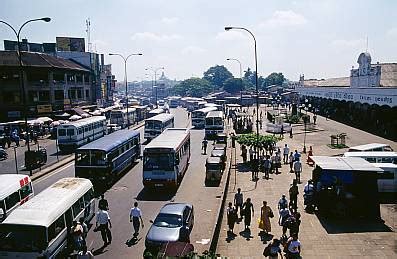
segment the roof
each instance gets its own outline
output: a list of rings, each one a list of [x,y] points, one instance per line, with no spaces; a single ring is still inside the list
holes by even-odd
[[[136,136],[140,136],[140,132],[135,130],[130,130],[124,129],[126,130],[119,130],[112,133],[96,140],[81,147],[77,149],[77,151],[86,150],[101,150],[107,152],[111,150],[126,141]]]
[[[174,116],[175,115],[166,113],[162,113],[157,115],[156,115],[150,118],[145,120],[146,121],[159,121],[164,122],[174,118]]]
[[[312,79],[304,80],[304,86],[307,87],[349,87],[350,85],[350,77],[341,77],[339,78],[332,78],[317,80],[319,79]]]
[[[25,203],[13,211],[5,220],[2,224],[19,224],[26,225],[49,226],[61,215],[69,208],[93,186],[89,179],[82,178],[63,178],[58,181],[37,195],[32,198],[29,202]]]
[[[373,149],[378,148],[387,147],[391,146],[387,144],[375,143],[369,143],[371,144],[367,144],[355,146],[349,148],[349,152],[351,150],[360,150],[364,151]]]
[[[397,158],[397,152],[391,151],[365,151],[361,152],[346,152],[344,153],[344,157],[393,157]]]
[[[25,67],[30,67],[53,68],[62,69],[75,70],[80,71],[89,72],[89,70],[78,64],[70,60],[46,54],[45,53],[27,52],[22,51],[22,62]],[[0,67],[5,66],[14,67],[19,66],[18,56],[16,51],[0,51]]]
[[[189,136],[190,139],[190,133],[188,129],[184,128],[169,128],[164,131],[147,145],[145,146],[145,150],[150,149],[162,148],[177,149],[182,141]]]
[[[81,119],[77,121],[65,123],[66,124],[62,124],[57,128],[59,129],[66,126],[73,126],[78,127],[86,125],[93,122],[97,122],[102,120],[106,121],[106,117],[104,116],[92,116],[92,117]]]
[[[385,87],[397,87],[397,63],[382,63],[384,64],[379,64],[381,67],[381,75],[380,86]]]
[[[163,113],[164,111],[164,109],[160,108],[156,108],[158,109],[154,109],[149,112],[150,113]]]
[[[217,157],[213,156],[210,156],[212,157],[208,157],[206,160],[206,163],[213,164],[220,164],[222,162],[220,157],[216,156]]]
[[[194,113],[201,113],[199,112],[206,113],[207,113],[211,111],[216,111],[217,109],[217,108],[213,106],[209,106],[209,107],[202,108],[202,109],[195,110],[192,112],[192,116]]]
[[[169,214],[182,215],[183,215],[183,211],[186,206],[192,207],[192,205],[185,203],[166,203],[162,208],[159,213]]]
[[[207,114],[206,118],[213,117],[223,117],[223,112],[221,111],[211,111]]]
[[[31,182],[29,177],[27,175],[19,174],[0,174],[0,200],[2,200],[6,198],[6,197],[20,188],[21,188],[20,182],[21,180],[25,180],[26,177],[30,183]]]
[[[318,156],[313,156],[311,157],[315,164],[324,170],[328,170],[349,171],[373,171],[375,172],[380,171],[384,171],[381,169],[376,167],[362,158],[356,157],[340,157]]]

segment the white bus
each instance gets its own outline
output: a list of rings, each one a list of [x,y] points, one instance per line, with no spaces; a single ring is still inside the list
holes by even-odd
[[[115,124],[121,127],[121,128],[125,128],[128,127],[128,123],[132,125],[135,121],[136,108],[129,108],[127,114],[127,109],[117,110],[112,110],[110,113],[110,122],[111,124]]]
[[[351,147],[348,150],[348,152],[358,152],[375,151],[393,151],[393,149],[389,146],[391,145],[376,143],[369,143],[371,144],[367,144]]]
[[[223,133],[224,129],[224,123],[223,112],[221,111],[212,111],[207,114],[207,115],[205,119],[205,138],[208,139],[215,138],[218,133]]]
[[[28,202],[15,209],[0,225],[0,258],[54,258],[60,254],[67,245],[70,238],[70,232],[73,220],[78,220],[82,216],[87,222],[95,215],[95,210],[94,193],[92,184],[88,179],[80,178],[65,178],[58,181],[34,197]]]
[[[220,111],[224,110],[223,109],[222,105],[217,104],[213,103],[207,103],[206,102],[205,107],[216,107],[216,110]]]
[[[397,152],[389,151],[372,151],[368,152],[345,152],[343,156],[346,157],[360,157],[371,163],[390,163],[397,164]]]
[[[156,108],[158,109],[154,109],[148,112],[148,118],[150,118],[160,114],[165,113],[165,110],[161,108]]]
[[[165,129],[174,127],[174,115],[166,113],[163,113],[150,118],[145,120],[144,137],[148,140],[150,140],[156,137],[162,133]]]
[[[388,163],[373,163],[373,165],[383,170],[383,172],[378,172],[378,181],[377,179],[378,185],[378,191],[381,193],[397,193],[397,166],[396,164]]]
[[[0,223],[15,209],[30,199],[34,194],[32,183],[30,177],[25,175],[7,174],[2,174],[0,177]]]
[[[192,112],[191,115],[191,119],[192,127],[193,125],[196,129],[200,129],[204,128],[205,124],[205,119],[208,113],[212,111],[216,111],[218,109],[215,107],[207,107],[205,108],[199,109]]]
[[[73,150],[83,145],[99,138],[105,135],[107,129],[105,116],[94,116],[87,118],[83,119],[73,122],[66,123],[61,125],[57,127],[57,137],[58,141],[59,149],[63,151],[66,150]]]
[[[144,148],[143,155],[143,185],[149,187],[169,187],[176,189],[183,177],[187,169],[190,157],[190,131],[185,128],[171,128],[167,129]]]

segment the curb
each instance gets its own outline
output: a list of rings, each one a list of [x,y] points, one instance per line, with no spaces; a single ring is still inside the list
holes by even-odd
[[[46,175],[50,172],[59,168],[73,161],[74,161],[75,156],[76,155],[72,154],[47,167],[42,170],[41,170],[32,176],[31,175],[31,180],[33,181],[37,180],[42,177]],[[130,129],[134,130],[138,129],[144,126],[144,123],[142,123],[135,126]]]

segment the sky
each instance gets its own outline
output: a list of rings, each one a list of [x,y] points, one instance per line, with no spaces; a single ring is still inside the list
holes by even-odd
[[[397,62],[397,1],[393,0],[301,0],[292,1],[286,0],[113,0],[1,0],[0,19],[18,28],[25,20],[42,17],[51,17],[51,23],[37,22],[31,23],[24,27],[21,36],[31,42],[55,42],[56,36],[81,37],[86,38],[86,19],[91,18],[91,41],[95,52],[105,54],[105,63],[112,64],[112,68],[117,80],[122,81],[124,77],[124,63],[120,57],[108,56],[108,53],[119,53],[125,55],[142,52],[144,56],[134,56],[128,60],[127,71],[129,81],[152,79],[152,75],[146,76],[148,67],[155,68],[163,67],[167,78],[181,80],[192,77],[202,77],[204,71],[215,65],[225,65],[235,76],[239,78],[239,64],[235,61],[226,61],[227,57],[240,60],[244,71],[248,67],[255,68],[253,36],[242,30],[224,31],[225,26],[245,27],[255,35],[257,43],[258,63],[258,74],[265,76],[273,72],[282,72],[289,80],[298,80],[300,74],[305,74],[305,78],[326,78],[348,76],[352,66],[358,67],[357,61],[358,55],[367,49],[371,55],[373,63]],[[0,23],[0,50],[4,39],[14,40],[15,36],[9,28]]]

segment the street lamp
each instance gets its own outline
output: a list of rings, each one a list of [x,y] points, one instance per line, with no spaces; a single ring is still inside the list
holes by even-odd
[[[20,78],[20,82],[22,94],[23,111],[24,115],[26,134],[27,150],[30,151],[29,137],[27,119],[26,95],[25,91],[24,80],[24,71],[22,61],[21,49],[20,38],[20,34],[23,27],[27,24],[31,22],[39,21],[50,22],[51,18],[47,17],[43,17],[43,18],[32,19],[27,21],[22,24],[18,30],[18,31],[12,26],[8,23],[4,21],[0,20],[0,23],[2,23],[8,26],[15,34],[17,38],[17,46],[18,50],[17,53],[19,62]],[[31,175],[32,171],[30,171]]]
[[[116,53],[109,53],[109,56],[120,56],[124,61],[124,66],[125,78],[124,76],[125,82],[125,89],[127,113],[127,126],[129,130],[130,121],[129,123],[128,103],[128,90],[127,73],[127,63],[128,59],[132,56],[141,56],[144,54],[140,53],[133,53],[125,57],[123,55]]]
[[[256,151],[257,162],[259,159],[259,152],[258,148],[259,140],[259,98],[258,79],[258,73],[257,54],[257,48],[256,39],[253,33],[249,30],[243,27],[232,27],[231,26],[223,28],[227,31],[234,29],[239,30],[243,30],[249,33],[252,37],[254,41],[255,61],[255,76],[256,96],[256,126],[257,144],[257,148],[256,146],[257,152]]]
[[[306,153],[306,135],[308,119],[307,112],[310,107],[311,109],[311,104],[308,103],[308,99],[305,99],[305,103],[302,105],[305,110],[306,116],[304,118],[304,140],[303,153]]]
[[[154,85],[152,84],[152,96],[153,94],[154,86],[155,84],[157,87],[156,79],[157,81],[157,71],[160,70],[164,70],[164,67],[153,68],[149,67],[144,69],[147,71],[152,71],[154,74]],[[156,90],[156,94],[155,99],[156,97],[155,101],[156,107],[157,109],[157,88]]]
[[[238,59],[232,58],[227,58],[228,61],[232,61],[230,60],[237,61],[239,63],[240,79],[241,86],[240,87],[240,105],[242,105],[242,93],[243,89],[242,76],[242,67],[241,63]]]

